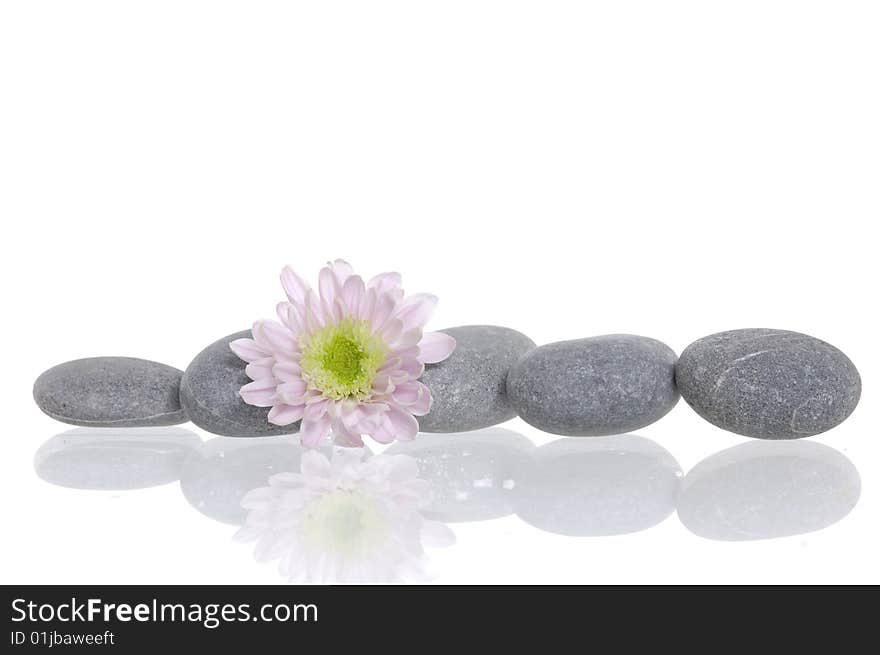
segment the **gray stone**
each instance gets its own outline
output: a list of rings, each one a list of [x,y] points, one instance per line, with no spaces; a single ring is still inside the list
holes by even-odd
[[[251,381],[245,373],[246,363],[230,350],[229,343],[240,338],[251,338],[251,330],[246,330],[226,336],[210,345],[197,355],[184,372],[180,387],[180,401],[194,424],[211,433],[233,437],[250,437],[289,434],[298,432],[299,422],[286,426],[276,426],[268,422],[269,409],[246,404],[239,395],[240,388]]]
[[[248,512],[240,505],[244,495],[254,489],[267,486],[269,477],[279,473],[300,472],[300,462],[303,450],[297,437],[277,436],[251,440],[221,437],[209,440],[185,462],[180,478],[181,489],[185,498],[199,512],[220,522],[242,526]]]
[[[847,418],[857,405],[861,390],[861,381],[855,366],[841,351],[822,341],[800,333],[767,329],[742,329],[710,335],[695,342],[685,349],[676,367],[676,381],[683,398],[701,416],[718,427],[742,435],[766,439],[791,439],[815,435],[833,428]]]
[[[548,432],[570,436],[600,436],[632,431],[653,423],[670,411],[679,398],[674,383],[675,353],[663,343],[646,337],[619,334],[593,337],[544,345],[528,353],[511,368],[507,381],[508,398],[522,419],[535,427]]]
[[[534,445],[524,436],[502,428],[494,428],[461,434],[421,435],[412,442],[397,442],[387,450],[387,454],[401,454],[413,457],[418,463],[420,478],[427,481],[431,488],[431,501],[421,512],[428,518],[444,522],[480,521],[512,514],[511,494],[516,485],[516,473],[523,470]]]
[[[678,505],[678,514],[682,523],[694,534],[709,539],[725,541],[757,540],[795,535],[822,529],[844,518],[857,503],[861,490],[860,476],[851,462],[841,453],[824,445],[808,441],[774,442],[763,441],[742,444],[711,456],[697,464],[685,477]]]
[[[52,418],[66,423],[87,427],[142,427],[174,425],[188,421],[186,414],[181,408],[179,397],[181,373],[178,369],[157,362],[127,357],[96,357],[65,362],[46,371],[35,381],[32,394],[40,409]]]
[[[673,512],[681,485],[682,473],[679,465],[672,455],[653,441],[634,435],[589,439],[560,439],[536,449],[528,469],[518,476],[513,495],[513,505],[517,515],[530,525],[549,532],[571,536],[607,536],[637,532],[658,524]]]
[[[68,488],[102,490],[129,490],[156,486],[179,480],[185,460],[201,445],[201,439],[190,431],[179,428],[133,428],[107,429],[78,428],[55,436],[41,446],[34,457],[34,467],[38,477],[52,484]]]
[[[534,342],[523,334],[508,328],[496,326],[464,326],[440,330],[456,339],[456,348],[449,358],[437,364],[427,365],[420,380],[430,389],[433,399],[432,410],[426,415],[417,419],[422,432],[462,432],[488,427],[510,419],[516,415],[509,403],[506,395],[505,380],[510,366],[523,354],[535,347]]]

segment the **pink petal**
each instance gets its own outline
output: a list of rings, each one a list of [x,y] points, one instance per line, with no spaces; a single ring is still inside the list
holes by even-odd
[[[376,302],[369,316],[364,318],[371,323],[373,334],[381,329],[392,314],[396,307],[396,300],[389,294],[382,294],[377,297]]]
[[[313,291],[309,290],[306,294],[304,308],[304,317],[306,326],[309,331],[314,332],[324,327],[325,321],[323,306],[319,298],[315,295]]]
[[[331,268],[325,267],[319,272],[319,293],[322,301],[328,306],[332,306],[338,293],[342,291],[338,281]]]
[[[419,399],[414,404],[407,407],[407,410],[415,416],[423,416],[430,412],[433,402],[433,398],[428,388],[421,383],[416,382],[421,387]]]
[[[379,294],[392,289],[400,288],[402,284],[402,279],[400,274],[395,272],[385,272],[374,277],[368,282],[367,287],[376,290]]]
[[[410,413],[394,404],[389,404],[389,410],[385,415],[390,422],[396,439],[400,441],[409,441],[414,439],[418,432],[418,422]]]
[[[296,379],[289,382],[284,382],[276,386],[277,398],[286,404],[297,405],[301,405],[305,403],[305,396],[307,389],[306,383],[301,379]]]
[[[336,445],[347,447],[363,447],[364,443],[360,434],[348,428],[341,420],[338,419],[331,422],[332,430],[332,434]]]
[[[255,323],[252,330],[255,340],[260,347],[271,352],[294,352],[300,350],[293,333],[286,327],[274,321],[262,320]]]
[[[291,361],[276,362],[272,370],[272,375],[283,382],[289,382],[301,379],[302,374],[300,366],[296,363]]]
[[[279,404],[273,406],[268,415],[268,421],[275,425],[284,426],[289,425],[301,419],[303,415],[304,406],[300,405],[296,406],[284,404]]]
[[[248,404],[260,407],[271,407],[274,403],[276,388],[275,381],[272,377],[267,379],[258,380],[245,385],[240,389],[239,393],[244,402]]]
[[[380,372],[373,380],[372,389],[375,394],[386,394],[391,393],[394,389],[394,385],[388,375]]]
[[[365,292],[365,286],[363,280],[360,276],[353,275],[346,279],[342,289],[342,299],[348,315],[357,315],[360,304]]]
[[[273,377],[273,367],[275,362],[274,358],[270,356],[253,362],[249,364],[245,367],[245,372],[252,380],[256,380]]]
[[[414,381],[410,381],[401,384],[396,387],[392,395],[395,402],[404,406],[408,406],[416,403],[419,399],[420,393],[419,383]]]
[[[430,364],[437,363],[444,360],[451,355],[456,346],[456,342],[454,338],[447,334],[440,332],[429,332],[424,334],[419,344],[419,358],[422,362]]]
[[[403,333],[394,343],[395,349],[405,349],[419,344],[422,338],[422,330],[419,328],[414,328]]]
[[[343,286],[347,279],[354,274],[352,266],[347,261],[339,259],[327,264],[332,271],[339,283],[340,288]]]
[[[303,418],[300,429],[301,441],[304,446],[313,448],[319,445],[322,440],[326,437],[330,429],[331,421],[329,416],[324,415],[316,419]]]
[[[357,317],[362,320],[366,320],[373,314],[377,299],[377,292],[373,289],[368,289],[362,298],[358,308]]]
[[[402,307],[396,317],[403,322],[405,329],[424,326],[430,318],[434,311],[438,302],[438,298],[434,295],[421,293],[422,294],[416,294],[405,299]]]
[[[326,413],[330,402],[325,399],[322,399],[315,402],[307,403],[304,418],[310,420],[316,420],[322,418]]]
[[[302,304],[304,301],[306,294],[310,289],[309,285],[302,280],[293,270],[290,266],[286,266],[282,271],[281,276],[281,282],[285,292],[292,303]]]
[[[402,372],[409,376],[412,379],[417,379],[424,373],[424,364],[414,357],[403,357],[401,364],[398,368],[393,377],[396,377],[396,373]]]
[[[272,354],[260,347],[253,339],[247,338],[241,338],[230,342],[230,348],[238,357],[247,362],[255,362]]]
[[[386,343],[394,343],[399,338],[403,331],[404,325],[400,319],[393,318],[388,320],[378,333]]]

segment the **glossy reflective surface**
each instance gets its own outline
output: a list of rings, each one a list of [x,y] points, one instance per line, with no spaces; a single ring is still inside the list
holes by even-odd
[[[284,579],[311,582],[443,581],[430,562],[437,546],[467,559],[468,540],[456,539],[456,531],[469,527],[501,546],[497,520],[514,521],[537,534],[543,533],[578,544],[586,558],[592,544],[621,540],[662,527],[672,515],[685,527],[684,538],[723,541],[754,541],[804,534],[827,528],[845,518],[858,503],[861,486],[859,472],[846,456],[829,446],[809,441],[744,443],[706,457],[685,475],[677,459],[657,442],[637,435],[591,438],[557,438],[538,445],[521,434],[503,427],[451,435],[422,435],[414,442],[394,445],[380,453],[326,448],[319,452],[303,450],[295,436],[243,439],[216,437],[203,441],[191,431],[179,428],[102,431],[79,429],[58,434],[39,447],[34,459],[35,472],[44,481],[63,488],[136,491],[174,482],[176,503],[194,508],[189,529],[198,533],[201,522],[231,526],[219,534],[257,543],[254,557],[259,561],[278,561]],[[474,548],[475,565],[486,555]]]

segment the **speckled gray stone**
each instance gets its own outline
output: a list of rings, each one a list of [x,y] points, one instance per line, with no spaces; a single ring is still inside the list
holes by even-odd
[[[233,437],[251,437],[290,434],[299,431],[299,422],[286,426],[276,426],[268,422],[269,409],[246,404],[239,395],[240,388],[251,381],[245,373],[246,363],[231,351],[228,343],[240,338],[251,338],[251,330],[246,330],[226,336],[210,345],[197,355],[184,372],[180,387],[180,401],[194,424],[211,433]]]
[[[847,418],[857,405],[861,390],[861,381],[855,366],[841,351],[822,341],[800,333],[767,329],[741,329],[714,334],[696,341],[685,349],[676,367],[677,385],[685,401],[706,420],[726,430],[747,436],[766,439],[790,439],[815,435],[833,428]]]
[[[616,334],[554,343],[542,346],[528,353],[511,368],[507,381],[508,396],[513,407],[526,422],[544,431],[569,436],[602,436],[632,431],[653,423],[672,409],[679,397],[674,384],[675,353],[663,343],[646,337]]]
[[[824,445],[809,441],[753,441],[722,451],[698,463],[685,477],[677,507],[680,520],[691,532],[705,538],[724,541],[742,541],[782,537],[805,533],[825,528],[846,516],[858,502],[861,488],[860,476],[851,462],[841,453]]]
[[[55,436],[43,444],[34,456],[34,468],[40,478],[52,484],[68,488],[102,490],[130,490],[156,486],[179,480],[185,460],[201,445],[201,439],[189,430],[168,427],[156,428],[77,428]]]
[[[524,436],[500,427],[460,434],[422,434],[412,442],[397,442],[387,450],[388,454],[403,454],[415,458],[418,464],[420,478],[430,484],[430,502],[421,512],[428,518],[444,522],[478,521],[502,517],[512,513],[511,494],[516,485],[516,473],[524,469],[534,445]]]
[[[431,411],[418,419],[420,430],[424,432],[462,432],[493,426],[516,416],[506,397],[505,380],[510,366],[522,355],[535,347],[534,342],[525,335],[506,327],[478,325],[457,327],[440,330],[456,339],[456,347],[451,356],[442,362],[427,366],[420,380],[432,391],[433,403]]]
[[[673,456],[653,441],[634,435],[624,435],[615,437],[584,439],[563,438],[535,449],[529,467],[517,477],[512,496],[515,513],[530,525],[549,532],[572,536],[604,536],[631,533],[646,529],[661,522],[674,511],[682,477],[681,468]]]
[[[179,403],[180,370],[157,362],[127,357],[96,357],[71,361],[56,366],[44,372],[36,381],[33,388],[33,396],[40,409],[52,418],[66,423],[87,427],[137,427],[166,426],[187,422],[187,417]]]

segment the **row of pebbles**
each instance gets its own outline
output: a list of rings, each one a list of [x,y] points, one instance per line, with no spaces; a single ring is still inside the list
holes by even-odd
[[[699,415],[718,427],[742,435],[765,439],[794,439],[818,434],[839,425],[856,408],[862,387],[858,371],[846,355],[826,342],[800,333],[766,329],[742,329],[710,335],[690,344],[679,357],[664,343],[644,336],[616,334],[559,342],[537,347],[531,339],[512,329],[496,326],[464,326],[442,330],[456,338],[457,348],[445,362],[427,366],[421,380],[432,392],[434,403],[430,412],[418,420],[422,432],[461,432],[489,427],[517,416],[542,431],[569,436],[599,436],[631,432],[655,422],[673,409],[680,395]],[[298,424],[280,427],[267,422],[268,409],[244,404],[238,390],[248,382],[243,363],[229,348],[230,341],[251,335],[248,330],[228,335],[205,348],[183,372],[163,364],[135,358],[105,357],[74,360],[43,372],[34,385],[34,398],[42,411],[61,422],[90,427],[131,427],[175,425],[189,420],[209,432],[232,437],[272,436],[297,432]]]

